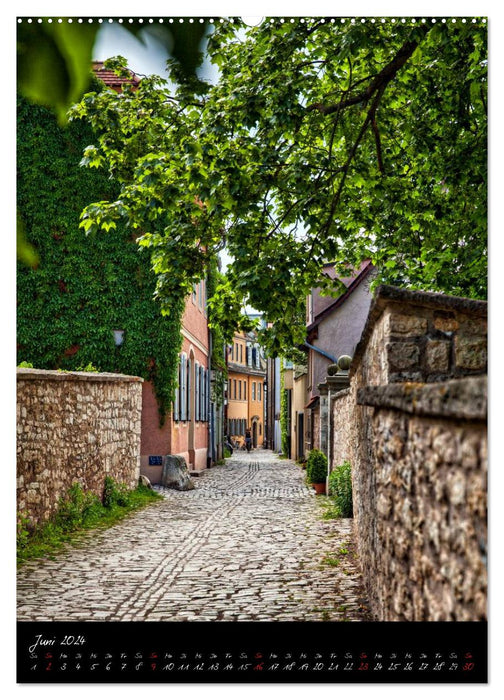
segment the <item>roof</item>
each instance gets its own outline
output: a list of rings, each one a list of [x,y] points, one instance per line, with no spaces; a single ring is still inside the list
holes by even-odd
[[[343,304],[374,268],[371,260],[366,260],[349,277],[337,279],[344,284],[346,290],[321,312],[315,316],[314,320],[311,324],[307,326],[307,333],[316,328],[324,318],[332,314],[334,310]],[[331,263],[323,267],[327,268],[326,273],[333,279],[337,278],[334,269],[334,265]]]
[[[109,69],[104,68],[104,62],[100,61],[93,61],[92,68],[95,74],[106,86],[111,88],[118,92],[120,92],[124,84],[132,83],[136,88],[141,82],[139,77],[132,71],[130,71],[131,77],[130,79],[122,77],[116,75],[114,71]]]

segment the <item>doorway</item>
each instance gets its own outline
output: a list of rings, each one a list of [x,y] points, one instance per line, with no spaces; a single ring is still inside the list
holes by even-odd
[[[304,412],[298,412],[297,415],[297,459],[300,460],[304,459]]]

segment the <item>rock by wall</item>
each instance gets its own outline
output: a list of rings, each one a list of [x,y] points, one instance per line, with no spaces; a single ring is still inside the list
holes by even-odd
[[[485,302],[381,286],[377,290],[362,337],[350,367],[350,388],[333,396],[331,410],[331,469],[348,458],[352,466],[354,521],[365,582],[375,617],[384,620],[478,620],[485,616],[486,587],[486,389],[487,347]]]
[[[131,488],[137,486],[140,470],[140,442],[142,395],[142,379],[123,375],[49,371],[30,369],[17,369],[17,509],[28,516],[33,524],[46,520],[56,509],[60,498],[65,496],[73,482],[79,482],[84,489],[102,496],[104,480],[107,475]]]

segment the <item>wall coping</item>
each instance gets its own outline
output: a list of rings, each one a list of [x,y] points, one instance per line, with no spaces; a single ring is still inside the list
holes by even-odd
[[[360,340],[357,345],[349,372],[351,378],[359,365],[375,325],[382,314],[391,304],[397,303],[408,304],[418,307],[424,307],[455,311],[479,317],[487,317],[487,301],[454,296],[439,293],[418,291],[406,289],[389,285],[380,285],[376,290]]]
[[[487,376],[474,376],[442,382],[425,384],[415,383],[396,383],[383,386],[367,386],[357,391],[357,403],[382,409],[395,409],[412,414],[417,415],[485,421],[487,417]]]
[[[343,398],[351,393],[351,388],[347,387],[333,394],[331,394],[331,401],[335,401],[339,399]]]
[[[16,368],[17,381],[22,380],[72,381],[95,382],[144,382],[143,378],[135,376],[112,373],[97,373],[74,371],[68,371],[49,370],[30,368]]]

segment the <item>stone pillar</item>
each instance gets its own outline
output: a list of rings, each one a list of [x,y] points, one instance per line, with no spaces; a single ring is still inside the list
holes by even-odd
[[[328,461],[328,471],[331,471],[333,448],[333,434],[334,430],[333,423],[332,397],[340,391],[348,388],[350,384],[349,377],[349,367],[352,359],[348,356],[344,355],[339,359],[337,364],[333,364],[328,367],[328,373],[325,384],[327,387],[327,409],[328,413],[327,424],[327,449],[326,454]]]
[[[320,383],[317,387],[320,393],[319,410],[319,448],[327,457],[328,453],[328,387],[326,383]]]

